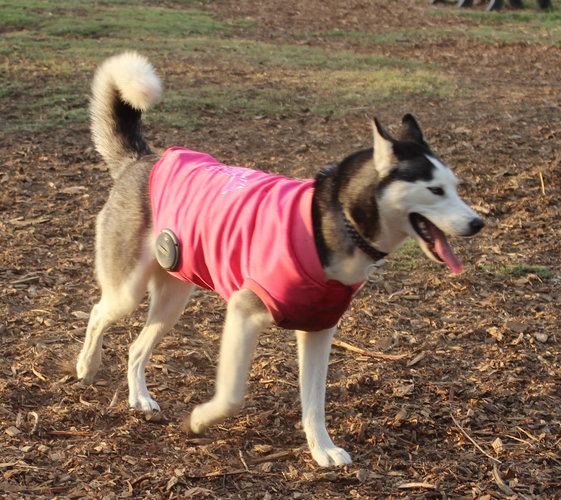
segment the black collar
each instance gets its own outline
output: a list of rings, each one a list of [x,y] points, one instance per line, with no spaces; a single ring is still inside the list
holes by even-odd
[[[387,253],[380,251],[374,247],[363,238],[353,225],[349,219],[345,215],[343,207],[341,205],[341,209],[346,230],[348,234],[357,247],[361,250],[367,255],[375,262],[380,260],[387,256]]]

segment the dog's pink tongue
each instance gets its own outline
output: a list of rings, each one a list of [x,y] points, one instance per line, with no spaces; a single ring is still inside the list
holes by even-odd
[[[453,273],[458,274],[462,272],[462,265],[450,246],[447,241],[443,232],[434,225],[430,224],[431,235],[434,241],[434,248],[439,257],[449,266]]]

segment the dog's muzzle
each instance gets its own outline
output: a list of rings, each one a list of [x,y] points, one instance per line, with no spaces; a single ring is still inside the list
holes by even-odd
[[[476,234],[483,228],[485,224],[483,220],[481,218],[477,217],[471,220],[469,224],[469,230],[470,230],[467,236],[471,236]]]

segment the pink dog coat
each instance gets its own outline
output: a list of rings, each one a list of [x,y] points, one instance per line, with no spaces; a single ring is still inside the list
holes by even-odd
[[[348,286],[326,278],[315,247],[311,213],[311,205],[314,188],[314,180],[301,181],[240,167],[227,166],[218,162],[210,155],[180,148],[168,149],[153,168],[150,178],[150,191],[155,233],[168,229],[176,235],[180,243],[179,268],[169,273],[180,279],[217,292],[227,301],[235,290],[248,289],[253,291],[264,303],[272,315],[276,324],[284,328],[317,331],[335,326],[349,305],[360,284]]]

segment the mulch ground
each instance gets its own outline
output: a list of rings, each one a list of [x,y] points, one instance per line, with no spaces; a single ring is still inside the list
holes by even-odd
[[[196,439],[181,433],[180,423],[194,405],[211,396],[224,304],[206,290],[197,293],[177,326],[157,348],[147,370],[149,388],[164,411],[150,420],[128,408],[125,375],[128,345],[141,328],[146,307],[112,327],[106,337],[103,366],[93,386],[80,385],[70,370],[82,341],[89,311],[99,294],[93,275],[94,221],[111,185],[109,176],[91,145],[87,126],[50,134],[21,133],[3,136],[0,151],[0,284],[0,494],[5,498],[456,498],[561,498],[561,383],[559,320],[560,228],[561,53],[558,48],[537,44],[485,44],[447,35],[360,50],[436,63],[461,82],[464,92],[457,98],[412,98],[403,104],[386,103],[372,112],[393,125],[409,110],[417,116],[431,145],[464,181],[461,195],[485,217],[487,227],[473,240],[453,241],[466,269],[457,277],[422,256],[412,263],[408,257],[390,256],[382,274],[369,280],[342,321],[331,361],[327,399],[328,427],[336,443],[350,451],[355,463],[343,468],[318,469],[311,460],[300,424],[295,343],[292,334],[272,328],[261,336],[249,384],[246,405],[239,415]],[[301,176],[370,142],[371,133],[364,113],[342,119],[322,119],[311,116],[246,121],[208,116],[206,126],[192,133],[149,129],[145,134],[158,149],[177,144],[205,150],[230,163]],[[471,22],[451,15],[431,16],[427,2],[322,2],[220,0],[200,6],[229,19],[249,17],[257,21],[244,35],[257,39],[291,41],[295,32],[340,30],[376,32],[376,25],[415,30],[439,21],[443,26]],[[316,37],[305,43],[354,49],[355,40]]]

